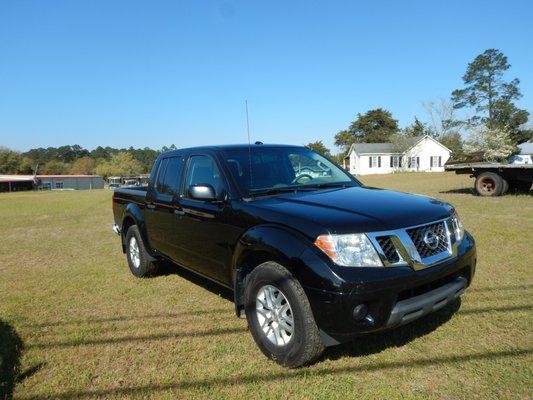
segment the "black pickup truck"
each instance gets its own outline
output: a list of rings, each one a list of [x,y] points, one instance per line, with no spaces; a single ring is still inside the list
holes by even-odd
[[[305,147],[257,144],[253,145],[215,146],[177,150],[160,155],[152,168],[148,188],[116,189],[113,196],[114,230],[119,235],[131,272],[140,278],[154,274],[161,260],[171,261],[233,290],[237,316],[246,318],[255,341],[265,355],[288,367],[296,367],[313,362],[329,346],[350,340],[361,334],[392,328],[412,321],[444,306],[460,296],[473,279],[476,263],[475,241],[464,229],[453,206],[436,199],[365,186],[330,160]]]

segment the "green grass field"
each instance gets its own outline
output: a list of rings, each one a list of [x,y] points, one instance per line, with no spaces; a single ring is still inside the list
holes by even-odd
[[[532,329],[533,192],[529,195],[482,198],[472,194],[470,178],[444,173],[436,174],[403,174],[363,177],[365,184],[434,196],[452,203],[458,210],[466,227],[478,241],[478,268],[474,283],[462,301],[423,319],[394,331],[363,337],[349,344],[329,349],[321,360],[313,366],[296,370],[287,370],[268,360],[260,353],[247,330],[245,321],[234,317],[233,305],[224,290],[184,272],[167,274],[149,279],[137,279],[130,274],[117,237],[112,232],[111,191],[16,193],[0,195],[0,385],[0,398],[34,399],[143,398],[171,399],[212,398],[310,399],[325,398],[448,399],[529,398],[533,397],[532,360]]]

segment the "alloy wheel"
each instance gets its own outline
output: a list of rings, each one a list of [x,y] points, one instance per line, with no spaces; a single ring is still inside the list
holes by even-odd
[[[256,311],[259,324],[263,332],[270,342],[279,346],[284,346],[289,343],[294,334],[294,320],[291,307],[285,295],[277,288],[271,285],[264,285],[258,292],[256,299]]]
[[[137,240],[135,236],[132,236],[129,243],[129,250],[130,258],[132,263],[135,268],[139,268],[140,264],[140,253],[138,244]]]

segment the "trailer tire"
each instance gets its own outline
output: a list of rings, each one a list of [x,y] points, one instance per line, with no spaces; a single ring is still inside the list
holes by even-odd
[[[504,194],[508,193],[510,186],[508,180],[502,177],[502,181],[503,185],[501,193],[501,195],[506,195]]]
[[[498,196],[503,193],[504,185],[504,180],[501,176],[496,173],[490,172],[484,172],[476,177],[475,188],[478,194],[482,196]]]

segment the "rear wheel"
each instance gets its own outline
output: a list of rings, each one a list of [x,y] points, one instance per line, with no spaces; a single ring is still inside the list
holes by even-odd
[[[497,174],[492,172],[485,172],[476,177],[475,187],[478,194],[482,196],[498,196],[503,193],[504,185],[503,178]]]
[[[253,337],[259,348],[266,356],[287,367],[294,368],[311,363],[323,352],[324,348],[306,294],[297,280],[282,266],[274,262],[267,262],[255,268],[249,277],[245,292],[245,299],[246,317]]]
[[[155,260],[154,262],[147,251],[137,226],[133,225],[127,231],[125,240],[126,246],[126,253],[129,267],[132,274],[138,277],[146,277],[154,275],[157,271],[157,264]]]

